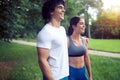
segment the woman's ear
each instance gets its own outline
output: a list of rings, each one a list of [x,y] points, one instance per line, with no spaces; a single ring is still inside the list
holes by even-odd
[[[75,26],[76,25],[72,25],[73,30],[74,30]]]

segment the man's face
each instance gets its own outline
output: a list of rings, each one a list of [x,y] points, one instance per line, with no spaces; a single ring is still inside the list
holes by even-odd
[[[65,7],[61,4],[60,4],[56,6],[54,11],[52,12],[51,13],[51,17],[55,18],[61,21],[62,20],[64,19]]]

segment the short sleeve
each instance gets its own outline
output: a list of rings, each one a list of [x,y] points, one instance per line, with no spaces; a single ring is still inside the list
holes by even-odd
[[[42,32],[41,30],[38,34],[37,39],[37,47],[46,48],[50,49],[51,47],[51,40],[52,42],[50,35],[50,33],[44,30]]]

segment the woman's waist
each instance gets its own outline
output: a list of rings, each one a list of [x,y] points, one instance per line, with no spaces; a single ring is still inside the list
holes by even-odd
[[[83,64],[72,64],[70,63],[69,65],[75,68],[80,68],[84,66],[84,62]]]
[[[69,65],[73,67],[78,68],[83,67],[85,63],[84,60],[84,56],[80,56],[82,57],[69,57]]]

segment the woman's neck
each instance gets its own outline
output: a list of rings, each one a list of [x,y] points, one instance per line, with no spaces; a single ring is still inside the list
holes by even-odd
[[[79,37],[82,35],[78,34],[72,34],[71,37],[73,39],[78,41],[82,38]]]

